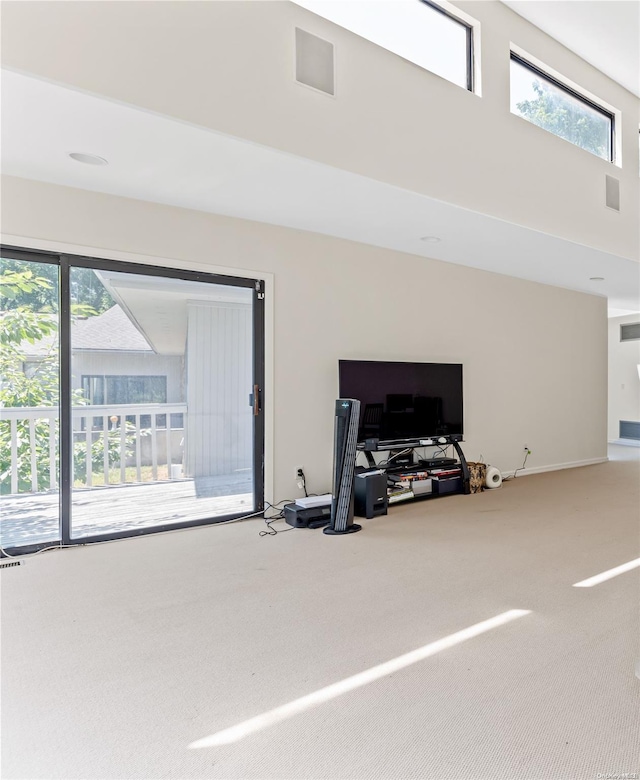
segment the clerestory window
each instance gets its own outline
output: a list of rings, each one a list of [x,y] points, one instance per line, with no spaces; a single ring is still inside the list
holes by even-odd
[[[614,162],[614,118],[613,114],[546,73],[512,51],[510,72],[511,78],[511,112],[605,160]]]
[[[474,90],[473,24],[445,6],[426,0],[294,0],[297,4],[379,46],[470,91]]]

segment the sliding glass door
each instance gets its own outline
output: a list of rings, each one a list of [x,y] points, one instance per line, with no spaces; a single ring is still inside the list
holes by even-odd
[[[260,281],[137,266],[87,258],[60,256],[53,268],[60,277],[60,350],[49,347],[48,359],[60,367],[59,393],[61,408],[47,429],[60,434],[60,454],[54,435],[48,453],[56,471],[49,484],[21,482],[22,490],[17,492],[15,476],[3,490],[3,528],[22,528],[21,533],[4,538],[2,548],[42,546],[47,541],[71,543],[95,541],[229,519],[263,509],[263,428],[261,398],[263,367],[263,293]],[[42,446],[18,436],[29,462],[40,463]],[[42,506],[52,509],[60,498],[61,513],[56,516],[56,536],[44,522]],[[33,341],[38,354],[52,341],[37,332]],[[21,383],[29,381],[25,362],[16,369]],[[11,430],[13,411],[1,421],[9,438]],[[21,462],[14,451],[7,466],[15,472]],[[16,502],[22,501],[20,518],[14,510]]]

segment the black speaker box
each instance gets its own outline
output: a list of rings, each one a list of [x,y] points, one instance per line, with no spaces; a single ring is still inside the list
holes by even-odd
[[[356,515],[360,517],[372,518],[377,516],[386,515],[388,506],[387,491],[387,479],[386,474],[375,472],[365,472],[356,474],[354,482],[355,486],[354,496],[355,498],[354,510]]]

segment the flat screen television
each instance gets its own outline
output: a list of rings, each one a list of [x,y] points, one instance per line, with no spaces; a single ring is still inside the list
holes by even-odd
[[[431,438],[449,434],[463,434],[463,366],[458,364],[351,360],[339,360],[339,398],[355,398],[361,402],[358,436],[359,443],[371,438],[386,440]]]

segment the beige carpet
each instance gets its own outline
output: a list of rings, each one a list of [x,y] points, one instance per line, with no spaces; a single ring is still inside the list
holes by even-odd
[[[287,778],[580,779],[640,772],[639,682],[633,668],[640,655],[638,611],[639,569],[590,588],[573,588],[572,584],[640,556],[640,450],[617,447],[615,461],[579,469],[518,478],[493,491],[395,506],[387,517],[366,521],[362,533],[340,538],[302,529],[260,538],[260,520],[43,554],[2,573],[2,757],[4,778]],[[189,744],[514,608],[530,613],[227,745],[190,750]]]

